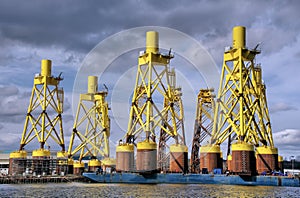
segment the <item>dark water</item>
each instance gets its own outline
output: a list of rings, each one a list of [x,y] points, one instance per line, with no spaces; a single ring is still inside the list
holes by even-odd
[[[0,185],[0,197],[90,197],[164,197],[226,197],[230,198],[235,197],[300,197],[300,187],[274,187],[252,186],[242,186],[220,185],[185,185],[163,184],[157,185],[111,184],[97,184],[75,183],[69,183],[67,184],[64,183],[60,184],[26,184],[16,185],[4,184]]]

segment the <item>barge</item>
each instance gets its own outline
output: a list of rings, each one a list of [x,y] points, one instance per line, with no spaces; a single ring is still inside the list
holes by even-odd
[[[131,173],[108,173],[102,174],[94,173],[90,173],[86,172],[88,173],[83,173],[83,176],[89,179],[94,182],[99,183],[113,183],[136,184],[211,184],[234,185],[257,186],[279,186],[296,187],[300,187],[300,183],[299,178],[294,177],[282,176],[248,176],[230,175],[202,174],[191,174],[169,173],[166,174],[162,173],[145,174]]]

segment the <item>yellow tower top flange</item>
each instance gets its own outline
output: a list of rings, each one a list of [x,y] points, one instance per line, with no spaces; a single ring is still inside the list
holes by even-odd
[[[22,158],[26,158],[27,156],[27,152],[24,150],[20,150],[22,151],[15,151],[11,153],[10,154],[9,158],[13,159]]]
[[[137,145],[137,149],[140,150],[155,150],[157,149],[157,145],[156,143],[151,141],[145,140],[146,141],[138,142]]]
[[[232,144],[232,151],[254,151],[254,146],[245,142],[239,142]]]
[[[204,145],[206,146],[201,146],[200,149],[200,153],[221,153],[220,146],[218,145]]]
[[[170,146],[170,152],[175,152],[173,153],[179,152],[180,153],[184,152],[188,152],[188,147],[185,145],[178,144],[174,144]]]
[[[73,163],[73,167],[76,168],[84,168],[85,167],[84,162],[76,161]]]
[[[50,157],[50,151],[45,149],[36,149],[38,150],[33,150],[32,152],[32,156],[35,157]]]
[[[278,149],[274,147],[272,147],[274,148],[270,147],[266,146],[268,147],[262,146],[261,147],[257,147],[256,150],[256,154],[278,154]]]

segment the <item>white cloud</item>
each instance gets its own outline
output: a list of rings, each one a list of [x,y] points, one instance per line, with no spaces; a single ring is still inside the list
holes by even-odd
[[[277,103],[272,105],[271,104],[269,109],[270,113],[274,113],[282,111],[287,111],[298,110],[298,108],[297,107],[290,104],[287,104],[283,102],[281,102]]]
[[[300,129],[286,129],[281,131],[273,133],[273,137],[275,145],[279,150],[279,154],[288,157],[292,155],[295,156],[300,156],[299,144],[300,140]]]

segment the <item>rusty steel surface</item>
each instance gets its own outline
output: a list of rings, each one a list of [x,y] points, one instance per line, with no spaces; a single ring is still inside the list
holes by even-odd
[[[155,150],[145,149],[146,150],[139,149],[137,151],[136,168],[137,171],[143,171],[147,172],[148,171],[152,171],[157,169],[157,152],[156,148]]]
[[[243,151],[232,151],[232,172],[236,174],[253,175],[257,174],[256,173],[256,160],[254,151],[245,151],[241,150]]]
[[[169,170],[170,172],[181,173],[181,172],[186,173],[188,170],[188,153],[186,152],[171,152],[170,155],[170,168]]]
[[[270,173],[275,170],[279,170],[278,163],[278,154],[258,154],[257,157],[256,162],[258,174],[262,174],[260,173],[264,172]]]
[[[131,171],[133,170],[134,162],[134,153],[132,152],[117,152],[116,155],[116,170],[120,172],[126,172]]]
[[[26,159],[22,158],[18,159],[19,158],[13,158],[15,159],[10,158],[9,161],[9,174],[12,175],[16,175],[23,174],[25,172],[27,163]]]
[[[220,153],[200,153],[200,170],[204,169],[202,168],[207,168],[208,172],[214,172],[212,171],[216,168],[222,168],[222,159],[220,157]]]

